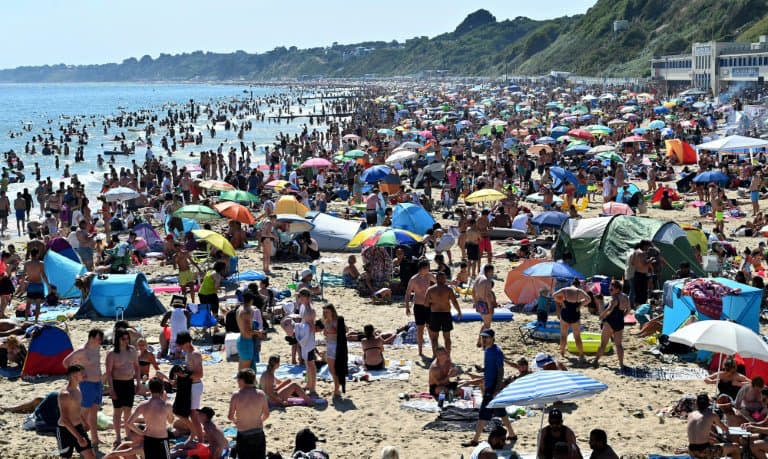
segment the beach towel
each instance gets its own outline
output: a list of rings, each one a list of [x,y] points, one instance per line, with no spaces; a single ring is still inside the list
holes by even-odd
[[[66,317],[66,319],[72,318],[77,312],[79,308],[79,304],[71,303],[73,304],[62,304],[50,307],[44,305],[39,317],[41,321],[58,321],[61,317]]]
[[[275,376],[279,379],[302,379],[305,371],[305,366],[301,365],[285,364],[281,364],[275,372]],[[267,363],[256,363],[256,372],[258,378],[267,370]]]
[[[693,280],[685,284],[682,290],[683,295],[692,297],[694,303],[698,311],[709,318],[717,320],[721,318],[723,307],[723,297],[740,291],[737,289],[733,289],[717,282],[703,278]]]
[[[178,284],[176,285],[156,285],[151,287],[154,293],[177,293],[181,292],[181,288]],[[199,285],[194,285],[193,289],[196,293],[199,289]]]
[[[221,352],[215,351],[209,346],[201,346],[196,349],[202,354],[203,365],[206,366],[214,365],[220,363],[224,360],[224,356]],[[185,363],[184,359],[171,360],[164,358],[157,358],[158,362],[171,365],[184,365]]]
[[[338,287],[345,287],[345,283],[343,277],[344,276],[323,272],[321,274],[321,279],[320,283],[325,286]]]
[[[403,366],[396,362],[392,362],[388,368],[380,370],[367,371],[362,365],[362,356],[355,356],[350,359],[347,379],[356,381],[361,380],[373,381],[378,380],[388,380],[409,381],[412,367],[412,361],[406,361]],[[327,381],[332,381],[332,377],[327,365],[318,372],[318,378]]]
[[[644,366],[642,367],[626,367],[621,370],[620,375],[637,379],[660,380],[668,380],[687,381],[702,380],[709,375],[706,369],[695,367],[652,367]]]

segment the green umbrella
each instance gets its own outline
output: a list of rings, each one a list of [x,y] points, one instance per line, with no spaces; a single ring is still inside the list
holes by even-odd
[[[238,190],[228,191],[222,192],[219,196],[221,200],[228,201],[232,201],[241,203],[246,202],[259,202],[259,197],[253,194],[246,191]]]
[[[354,149],[355,150],[351,150],[344,153],[343,156],[347,158],[359,158],[364,157],[366,153],[360,150]]]
[[[174,216],[188,218],[199,221],[204,220],[209,220],[217,218],[220,218],[219,213],[209,207],[201,205],[188,205],[180,208],[173,213]]]
[[[625,161],[623,157],[614,152],[608,151],[604,152],[602,152],[594,156],[596,157],[594,158],[604,161],[608,160],[617,162],[624,163]]]
[[[504,125],[486,125],[484,126],[478,130],[478,134],[481,135],[491,135],[492,131],[498,132],[502,132],[506,129]]]

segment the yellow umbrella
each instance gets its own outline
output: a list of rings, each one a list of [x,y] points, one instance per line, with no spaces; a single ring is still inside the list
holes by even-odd
[[[497,202],[508,197],[505,194],[493,189],[482,189],[471,194],[465,198],[465,202],[472,203]]]
[[[231,244],[223,235],[210,230],[196,229],[191,231],[197,238],[205,241],[212,246],[220,250],[225,254],[232,257],[236,255],[234,247]]]
[[[352,238],[348,244],[348,247],[352,248],[360,246],[363,242],[371,237],[380,231],[384,231],[391,228],[390,227],[380,226],[372,226],[374,227],[369,227],[360,231]]]
[[[304,217],[309,210],[307,207],[297,200],[294,196],[290,195],[286,195],[279,198],[275,204],[275,214],[294,214],[299,216]]]

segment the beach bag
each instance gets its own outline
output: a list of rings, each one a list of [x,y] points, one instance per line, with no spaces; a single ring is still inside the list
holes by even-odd
[[[692,347],[679,343],[671,342],[668,335],[663,334],[659,336],[659,351],[664,354],[672,354],[679,355],[686,354],[690,353],[694,351]]]
[[[51,391],[35,409],[33,413],[35,431],[39,434],[44,435],[55,435],[60,414],[58,406],[58,393]]]

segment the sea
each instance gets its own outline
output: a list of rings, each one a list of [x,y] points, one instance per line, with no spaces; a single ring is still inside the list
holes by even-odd
[[[121,111],[130,112],[148,110],[164,115],[168,109],[177,109],[192,99],[198,104],[212,106],[220,102],[257,97],[287,92],[288,88],[230,84],[124,83],[55,83],[51,84],[0,84],[0,154],[12,150],[22,159],[24,166],[25,182],[9,185],[9,195],[12,201],[17,192],[27,187],[31,193],[35,190],[34,163],[40,164],[42,180],[49,176],[56,185],[59,181],[70,182],[62,176],[65,164],[85,186],[87,195],[94,197],[99,193],[104,173],[109,170],[107,163],[101,169],[97,164],[97,155],[106,150],[112,150],[121,143],[113,141],[115,135],[126,133],[126,144],[144,137],[144,133],[117,127],[114,123],[104,136],[102,121],[107,117],[119,115]],[[55,167],[54,156],[41,156],[42,144],[36,143],[37,154],[24,154],[24,146],[34,136],[50,130],[58,140],[60,134],[58,127],[78,118],[82,119],[80,125],[86,123],[90,141],[84,146],[85,162],[74,163],[74,153],[79,145],[75,136],[70,144],[70,156],[60,156],[59,169]],[[222,125],[218,125],[215,139],[203,131],[204,145],[178,145],[173,157],[179,165],[197,161],[201,150],[214,150],[223,142],[226,150],[230,144],[239,147],[236,131],[224,131]],[[279,132],[292,134],[300,132],[305,121],[295,120],[291,123],[276,124],[251,118],[253,129],[245,132],[244,140],[249,146],[253,142],[262,147],[273,143]],[[129,166],[134,158],[141,165],[147,148],[137,146],[135,155],[116,155],[115,167]],[[160,127],[152,138],[154,154],[169,158],[160,148],[160,139],[165,131]],[[211,122],[201,115],[195,127],[203,127]],[[258,148],[254,159],[257,163],[263,161],[263,148]],[[31,131],[22,130],[24,125],[31,125]],[[269,107],[263,105],[259,110],[268,112]],[[22,134],[11,139],[10,132]],[[312,104],[303,110],[313,110]],[[2,165],[7,166],[3,155]]]

